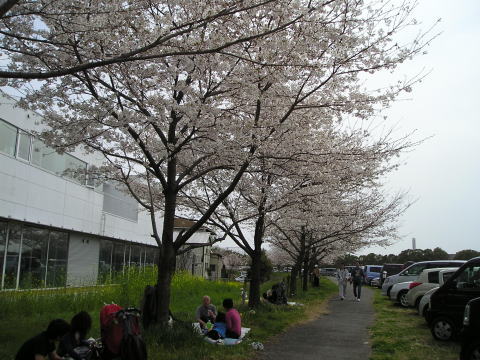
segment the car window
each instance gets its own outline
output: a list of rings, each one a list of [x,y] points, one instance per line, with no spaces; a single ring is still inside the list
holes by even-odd
[[[454,273],[455,272],[444,272],[442,276],[443,278],[443,282],[445,283]]]
[[[480,289],[480,265],[473,265],[464,269],[464,271],[458,275],[458,276],[455,280],[457,289]]]
[[[380,267],[370,267],[370,272],[377,272],[377,273],[381,272],[382,268]]]
[[[401,275],[408,276],[415,276],[420,274],[427,266],[427,264],[417,264],[413,265],[404,271]]]
[[[438,284],[439,282],[439,271],[433,271],[428,273],[428,282],[430,283],[434,283]]]

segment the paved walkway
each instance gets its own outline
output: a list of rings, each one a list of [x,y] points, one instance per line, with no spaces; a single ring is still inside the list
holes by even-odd
[[[373,323],[374,313],[372,304],[373,300],[373,293],[367,285],[362,288],[362,298],[360,302],[354,302],[352,285],[347,286],[347,298],[342,302],[337,295],[329,301],[327,311],[329,312],[310,322],[292,328],[265,345],[265,350],[259,354],[258,359],[265,360],[316,360],[320,359],[337,360],[368,360],[371,350],[369,339],[368,327]]]

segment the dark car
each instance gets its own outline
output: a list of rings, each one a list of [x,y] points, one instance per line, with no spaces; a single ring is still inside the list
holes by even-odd
[[[459,268],[436,292],[431,295],[430,302],[430,308],[427,313],[427,321],[431,329],[432,334],[437,340],[447,341],[458,335],[461,328],[466,304],[471,300],[480,296],[480,256],[469,261]]]
[[[389,276],[397,274],[402,270],[403,270],[404,266],[403,264],[384,264],[382,267],[381,271],[380,282],[380,288],[383,283],[385,279]]]
[[[480,297],[468,302],[465,308],[463,323],[464,327],[461,334],[462,346],[460,356],[460,360],[476,360],[480,359]]]

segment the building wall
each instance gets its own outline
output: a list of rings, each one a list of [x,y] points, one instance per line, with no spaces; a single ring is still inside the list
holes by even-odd
[[[99,263],[99,258],[100,240],[95,238],[76,233],[70,233],[68,257],[67,273],[66,286],[78,286],[96,284],[97,280]]]

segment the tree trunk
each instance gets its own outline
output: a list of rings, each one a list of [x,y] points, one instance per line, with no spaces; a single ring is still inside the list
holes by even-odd
[[[175,273],[176,257],[173,246],[166,245],[162,245],[162,249],[158,267],[157,288],[157,322],[161,324],[167,324],[169,317],[170,302],[171,292],[171,282]]]
[[[309,264],[308,257],[305,257],[304,264],[303,276],[302,289],[304,291],[308,291],[308,277],[310,272],[309,269]]]
[[[253,308],[257,307],[260,303],[260,296],[261,274],[261,250],[259,251],[255,249],[252,257],[251,276],[250,282],[249,307]]]
[[[159,260],[158,268],[157,299],[157,322],[164,324],[168,323],[169,316],[171,289],[171,282],[176,269],[176,250],[174,246],[174,225],[176,205],[176,190],[175,185],[176,163],[176,159],[170,159],[168,166],[168,170],[167,187],[164,191],[164,199],[165,203],[164,218]]]
[[[293,266],[291,274],[291,279],[290,284],[289,295],[292,296],[296,296],[297,288],[297,278],[299,274],[301,269],[301,265],[297,264]]]

